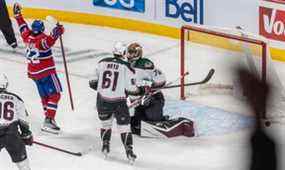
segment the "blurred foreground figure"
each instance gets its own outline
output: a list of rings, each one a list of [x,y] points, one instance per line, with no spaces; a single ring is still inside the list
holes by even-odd
[[[17,41],[15,35],[9,15],[7,7],[5,0],[0,0],[0,30],[3,34],[6,40],[7,44],[13,48],[16,48],[17,46]]]
[[[250,139],[252,152],[250,170],[277,170],[277,156],[275,144],[273,140],[265,133],[263,128],[261,119],[265,117],[266,107],[268,97],[270,93],[270,84],[268,84],[259,79],[258,76],[253,74],[246,70],[242,68],[237,68],[236,72],[237,72],[239,78],[239,82],[243,90],[243,92],[247,99],[247,101],[252,110],[253,114],[255,114],[256,119],[254,128],[252,135]]]

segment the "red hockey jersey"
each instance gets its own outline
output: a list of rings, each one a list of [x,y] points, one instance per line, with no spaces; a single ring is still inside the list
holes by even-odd
[[[21,36],[23,40],[26,45],[26,56],[28,63],[28,76],[33,79],[37,80],[45,77],[56,72],[54,60],[52,55],[52,51],[51,47],[55,44],[56,40],[51,36],[44,34],[46,33],[41,33],[38,35],[34,36],[29,28],[27,24],[22,16],[17,16],[16,19],[19,26]]]

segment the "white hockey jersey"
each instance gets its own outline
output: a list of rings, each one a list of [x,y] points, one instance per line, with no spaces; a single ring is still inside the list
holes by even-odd
[[[129,63],[122,60],[118,58],[107,58],[100,60],[97,67],[95,71],[95,75],[92,79],[98,82],[97,92],[106,100],[113,101],[113,100],[117,100],[126,99],[126,94],[133,93],[135,94],[139,92],[139,90],[135,82],[135,74],[133,69],[131,68]]]
[[[139,60],[135,61],[136,62],[131,65],[135,68],[137,84],[139,86],[146,86],[144,85],[150,86],[153,88],[158,88],[163,86],[166,82],[166,77],[164,73],[160,70],[154,66],[153,62],[146,58],[140,58]]]
[[[0,128],[2,127],[6,127],[13,123],[13,122],[20,121],[23,123],[28,124],[28,116],[27,116],[25,107],[22,99],[15,94],[9,92],[3,91],[5,92],[0,92]]]

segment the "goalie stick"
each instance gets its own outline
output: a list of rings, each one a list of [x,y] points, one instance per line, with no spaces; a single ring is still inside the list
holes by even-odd
[[[74,152],[67,150],[63,149],[53,146],[42,143],[37,141],[33,141],[33,143],[43,147],[59,151],[65,153],[76,156],[82,156],[82,153],[80,152]]]
[[[208,73],[204,79],[200,81],[188,83],[184,84],[184,86],[190,86],[204,84],[206,83],[211,79],[215,72],[216,71],[212,68],[213,69],[210,69]],[[177,84],[177,85],[166,86],[161,89],[165,89],[174,88],[181,87],[181,84]]]

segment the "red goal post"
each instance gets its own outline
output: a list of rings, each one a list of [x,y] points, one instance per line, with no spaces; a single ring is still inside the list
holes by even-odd
[[[189,71],[191,76],[191,68],[188,70],[185,69],[185,56],[186,58],[185,50],[189,50],[185,48],[185,44],[187,41],[191,41],[192,34],[196,36],[200,34],[214,36],[221,37],[226,39],[239,41],[242,42],[256,45],[261,47],[262,51],[261,50],[262,55],[261,64],[261,71],[260,76],[261,74],[262,81],[266,81],[266,67],[267,63],[266,58],[267,52],[267,44],[265,41],[256,39],[254,38],[242,36],[240,35],[225,31],[221,31],[216,29],[211,29],[204,26],[200,26],[186,25],[188,26],[183,26],[181,27],[180,38],[180,75],[182,75],[187,71]],[[180,91],[180,98],[184,101],[186,97],[185,94],[185,85],[184,87],[185,82],[185,78],[183,76],[180,81],[181,86]],[[190,60],[191,62],[191,58],[190,56]]]

